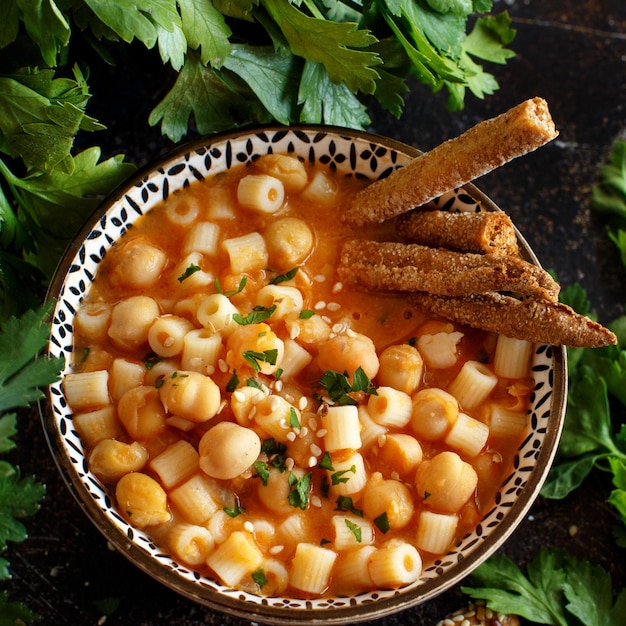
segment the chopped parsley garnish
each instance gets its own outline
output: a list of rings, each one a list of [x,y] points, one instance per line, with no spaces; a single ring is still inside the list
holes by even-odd
[[[290,411],[289,426],[292,428],[296,429],[300,429],[301,427],[297,413],[294,407],[290,407]]]
[[[318,465],[321,469],[325,469],[331,471],[335,470],[334,469],[332,462],[331,456],[330,456],[329,452],[325,451]]]
[[[299,318],[302,319],[309,319],[315,315],[316,314],[314,310],[306,309],[302,309],[299,314]]]
[[[308,502],[308,493],[312,476],[311,472],[307,473],[304,477],[298,478],[294,472],[290,472],[288,479],[290,490],[288,497],[288,500],[291,506],[305,510]]]
[[[294,268],[287,272],[281,275],[279,275],[269,280],[269,284],[276,285],[290,280],[294,278],[297,273],[299,269],[298,267],[294,267]]]
[[[250,574],[253,581],[257,584],[259,588],[263,588],[268,582],[268,580],[264,571],[261,567]]]
[[[232,375],[228,382],[227,381],[226,388],[225,388],[227,392],[232,392],[236,389],[239,384],[240,380],[237,375],[236,370],[234,370]]]
[[[374,519],[374,523],[379,530],[384,534],[390,530],[390,525],[388,517],[386,512],[384,512],[378,516]]]
[[[261,352],[250,350],[244,351],[242,355],[247,362],[251,365],[256,372],[260,372],[261,368],[261,363],[267,363],[271,365],[275,365],[278,358],[278,349],[271,349]]]
[[[327,392],[332,402],[341,405],[358,405],[357,401],[348,394],[362,391],[370,395],[377,395],[376,390],[368,376],[360,366],[354,373],[353,382],[350,383],[347,372],[341,373],[331,370],[327,370],[321,377],[320,384]]]
[[[226,292],[222,292],[221,285],[219,278],[215,278],[215,285],[217,293],[219,293],[229,298],[234,296],[242,292],[247,283],[247,277],[243,276],[240,280],[237,290],[231,290]]]
[[[154,366],[163,360],[163,357],[155,354],[150,354],[144,358],[142,362],[148,371],[152,370]]]
[[[270,475],[270,471],[267,463],[263,461],[257,461],[253,463],[253,469],[255,470],[256,474],[260,479],[263,486],[267,486]]]
[[[276,304],[269,307],[255,306],[250,313],[244,316],[238,313],[233,314],[233,320],[240,325],[249,325],[259,323],[269,318],[276,311]]]
[[[261,390],[261,386],[255,378],[249,377],[246,382],[246,386],[251,387],[255,389]]]
[[[182,282],[201,269],[199,266],[192,263],[186,269],[183,274],[178,277],[177,280],[182,283]]]
[[[343,496],[339,496],[336,501],[336,510],[341,511],[347,511],[352,513],[360,517],[364,516],[362,510],[355,508],[351,497]]]
[[[264,439],[261,445],[261,452],[265,454],[268,458],[268,467],[273,467],[279,470],[281,473],[285,471],[286,467],[286,456],[287,448],[284,443],[277,442],[272,438]]]
[[[357,542],[360,543],[362,542],[362,531],[361,527],[357,524],[351,521],[352,520],[345,519],[345,523],[348,528],[353,534]]]
[[[238,505],[237,504],[234,508],[224,507],[223,510],[226,514],[232,518],[234,518],[245,512],[244,508]]]
[[[332,485],[336,485],[346,483],[349,481],[350,477],[345,475],[349,473],[356,474],[356,466],[352,465],[349,469],[338,471],[331,474],[331,481]]]

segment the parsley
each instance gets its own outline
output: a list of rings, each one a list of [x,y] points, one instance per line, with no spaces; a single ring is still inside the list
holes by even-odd
[[[227,392],[231,392],[235,391],[240,381],[235,370],[226,385],[225,389]]]
[[[361,527],[357,524],[346,518],[345,523],[348,528],[353,534],[357,542],[361,544],[362,538],[362,531]]]
[[[544,497],[562,499],[579,486],[594,468],[610,472],[614,486],[607,501],[614,506],[623,524],[616,532],[618,545],[626,546],[626,423],[614,431],[610,408],[610,399],[626,407],[626,319],[624,315],[608,325],[617,335],[619,344],[594,349],[568,348],[568,364],[569,384],[566,417],[556,459],[541,492]],[[584,291],[580,285],[575,284],[562,289],[560,299],[580,313],[593,317]]]
[[[233,320],[240,325],[248,325],[260,323],[269,318],[276,311],[276,305],[269,307],[255,306],[248,315],[244,316],[239,313],[233,314]]]
[[[290,472],[288,478],[290,492],[288,496],[288,500],[291,506],[305,510],[308,502],[308,493],[312,476],[311,472],[307,473],[304,477],[298,478],[294,472]]]
[[[377,528],[385,535],[390,529],[390,523],[386,512],[382,513],[373,520]]]
[[[318,465],[321,469],[325,469],[331,471],[335,470],[334,469],[331,458],[330,453],[326,451],[323,455]]]
[[[256,461],[253,463],[253,467],[257,475],[260,479],[263,486],[267,486],[270,475],[270,471],[267,463],[263,461]]]
[[[222,292],[220,279],[218,278],[215,279],[215,284],[217,293],[221,294],[229,298],[237,295],[242,292],[247,283],[247,277],[243,276],[241,277],[237,290],[231,290],[226,292]]]
[[[63,359],[35,358],[47,343],[49,328],[44,321],[50,309],[50,305],[45,305],[36,310],[29,310],[19,318],[11,317],[0,326],[0,353],[2,357],[0,364],[0,414],[11,408],[26,407],[43,397],[41,388],[57,380],[63,365]]]
[[[327,370],[321,377],[320,384],[327,392],[332,402],[341,405],[358,405],[357,401],[349,395],[350,393],[362,391],[370,395],[377,395],[376,389],[362,368],[358,367],[353,376],[353,383],[350,383],[347,372],[341,374],[332,370]]]
[[[351,497],[343,496],[338,496],[336,503],[336,510],[341,511],[347,511],[352,513],[360,517],[364,516],[362,510],[358,509],[354,506],[353,501]]]
[[[507,557],[497,554],[491,557],[471,574],[470,579],[477,587],[464,586],[461,590],[473,598],[486,600],[490,609],[497,612],[516,614],[531,622],[561,626],[567,626],[577,620],[584,626],[617,626],[623,624],[626,601],[626,588],[621,590],[614,603],[610,574],[601,567],[595,566],[584,560],[580,560],[563,551],[555,549],[540,549],[527,567],[527,576]]]
[[[191,276],[202,269],[199,266],[192,263],[185,269],[185,270],[182,275],[178,276],[177,280],[182,283],[185,280]]]
[[[338,471],[331,474],[331,484],[334,486],[340,484],[346,483],[350,480],[350,476],[345,476],[350,473],[356,474],[356,467],[354,464],[350,469]]]
[[[244,513],[245,513],[245,509],[242,507],[238,505],[234,506],[236,507],[231,508],[227,507],[223,507],[223,511],[231,518],[235,518]]]
[[[309,319],[315,315],[316,314],[314,310],[306,309],[302,309],[299,314],[299,318],[302,319]]]
[[[251,573],[252,580],[256,583],[259,588],[263,588],[268,582],[267,576],[262,568],[259,568]]]
[[[294,278],[300,268],[296,267],[283,274],[276,276],[269,280],[269,284],[276,285],[286,282]]]
[[[290,407],[290,411],[289,426],[292,428],[296,429],[300,429],[301,425],[296,411],[294,407]]]
[[[278,349],[270,349],[262,352],[250,350],[244,351],[242,355],[247,362],[251,365],[255,372],[260,372],[261,368],[261,363],[267,363],[271,365],[275,365],[278,358]]]

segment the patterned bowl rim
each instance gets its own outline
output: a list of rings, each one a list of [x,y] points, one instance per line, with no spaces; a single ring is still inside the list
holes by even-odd
[[[401,589],[366,593],[357,596],[304,601],[285,598],[264,598],[225,588],[175,563],[141,532],[132,528],[116,513],[100,482],[88,470],[81,444],[71,426],[71,415],[65,402],[60,382],[51,385],[46,398],[40,405],[42,423],[53,457],[66,485],[92,523],[113,546],[140,569],[174,591],[212,609],[255,622],[278,624],[347,624],[380,618],[423,603],[455,585],[502,546],[526,515],[540,491],[556,453],[565,414],[567,390],[566,349],[562,346],[536,345],[533,360],[534,388],[531,415],[532,429],[516,453],[514,471],[502,482],[495,507],[484,516],[476,531],[463,538],[455,548],[437,560],[417,583]],[[289,151],[306,160],[317,160],[339,170],[359,165],[367,160],[376,177],[383,177],[422,152],[407,144],[374,133],[317,125],[306,125],[295,127],[259,127],[204,137],[185,143],[138,171],[114,191],[98,207],[71,242],[56,271],[46,297],[56,301],[51,320],[49,355],[66,357],[67,372],[72,344],[62,345],[72,333],[71,318],[94,273],[84,266],[96,265],[116,238],[106,231],[113,224],[124,234],[129,211],[133,220],[142,213],[141,205],[155,190],[165,197],[179,185],[187,185],[206,176],[198,165],[203,160],[208,173],[215,158],[227,167],[250,161],[265,151]],[[441,204],[467,203],[471,210],[500,210],[495,204],[472,183],[437,200]],[[522,235],[516,229],[523,256],[539,266],[539,261]],[[78,291],[75,283],[67,295],[70,274],[78,272],[82,278]],[[91,241],[105,237],[105,248],[88,250]],[[323,147],[328,151],[320,155],[315,151]],[[340,149],[345,142],[347,154]],[[389,165],[380,171],[381,163]]]

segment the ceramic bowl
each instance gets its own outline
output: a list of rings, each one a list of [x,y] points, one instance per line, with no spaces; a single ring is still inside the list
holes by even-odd
[[[277,624],[345,624],[380,618],[423,603],[453,586],[497,550],[521,522],[538,494],[556,452],[566,404],[566,357],[564,348],[536,344],[532,358],[531,430],[515,454],[514,468],[498,490],[495,506],[486,513],[476,528],[449,551],[427,567],[417,582],[398,590],[381,590],[348,597],[333,597],[307,601],[285,597],[263,598],[225,587],[175,562],[142,531],[132,527],[116,512],[106,488],[88,469],[83,444],[73,425],[61,382],[51,385],[42,417],[52,453],[65,481],[85,512],[109,542],[142,570],[175,591],[213,609],[249,620]],[[88,294],[99,264],[111,247],[137,219],[177,189],[270,152],[287,152],[309,162],[318,162],[347,175],[380,179],[421,153],[416,148],[372,134],[328,127],[302,127],[247,130],[206,138],[184,146],[133,177],[105,201],[73,241],[57,271],[48,296],[57,299],[52,317],[49,352],[52,357],[64,357],[68,371],[73,349],[73,318],[83,298]],[[438,199],[439,206],[455,210],[498,210],[492,201],[471,184]],[[527,260],[539,263],[521,235],[520,247]]]

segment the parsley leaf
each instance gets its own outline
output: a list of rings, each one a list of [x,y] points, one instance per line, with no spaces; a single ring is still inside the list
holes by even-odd
[[[233,320],[240,325],[248,325],[260,323],[269,318],[276,310],[276,305],[272,305],[271,307],[255,306],[250,313],[245,316],[238,313],[233,314]]]
[[[13,317],[0,326],[0,352],[3,356],[0,366],[0,413],[12,408],[29,406],[33,402],[44,396],[40,388],[58,380],[63,364],[63,359],[36,358],[37,354],[44,348],[47,343],[49,328],[44,322],[50,309],[50,305],[44,305],[37,311],[29,310],[20,319]]]
[[[496,554],[481,565],[469,577],[478,587],[462,587],[462,591],[475,599],[484,599],[493,611],[518,615],[532,622],[562,626],[572,623],[572,616],[577,617],[584,626],[617,626],[623,622],[623,614],[626,607],[626,589],[622,589],[613,605],[612,577],[602,568],[578,559],[561,550],[551,549],[540,549],[527,566],[527,576],[507,557]]]
[[[350,393],[362,391],[369,395],[377,395],[376,389],[367,375],[360,366],[355,371],[352,384],[350,383],[347,372],[341,374],[332,370],[327,370],[322,376],[320,383],[321,387],[326,390],[332,402],[341,405],[358,405],[357,401],[349,395]]]
[[[300,478],[293,472],[290,472],[288,478],[288,483],[290,488],[290,492],[288,496],[288,500],[291,506],[305,510],[308,502],[308,494],[312,476],[312,472],[309,472]]]

